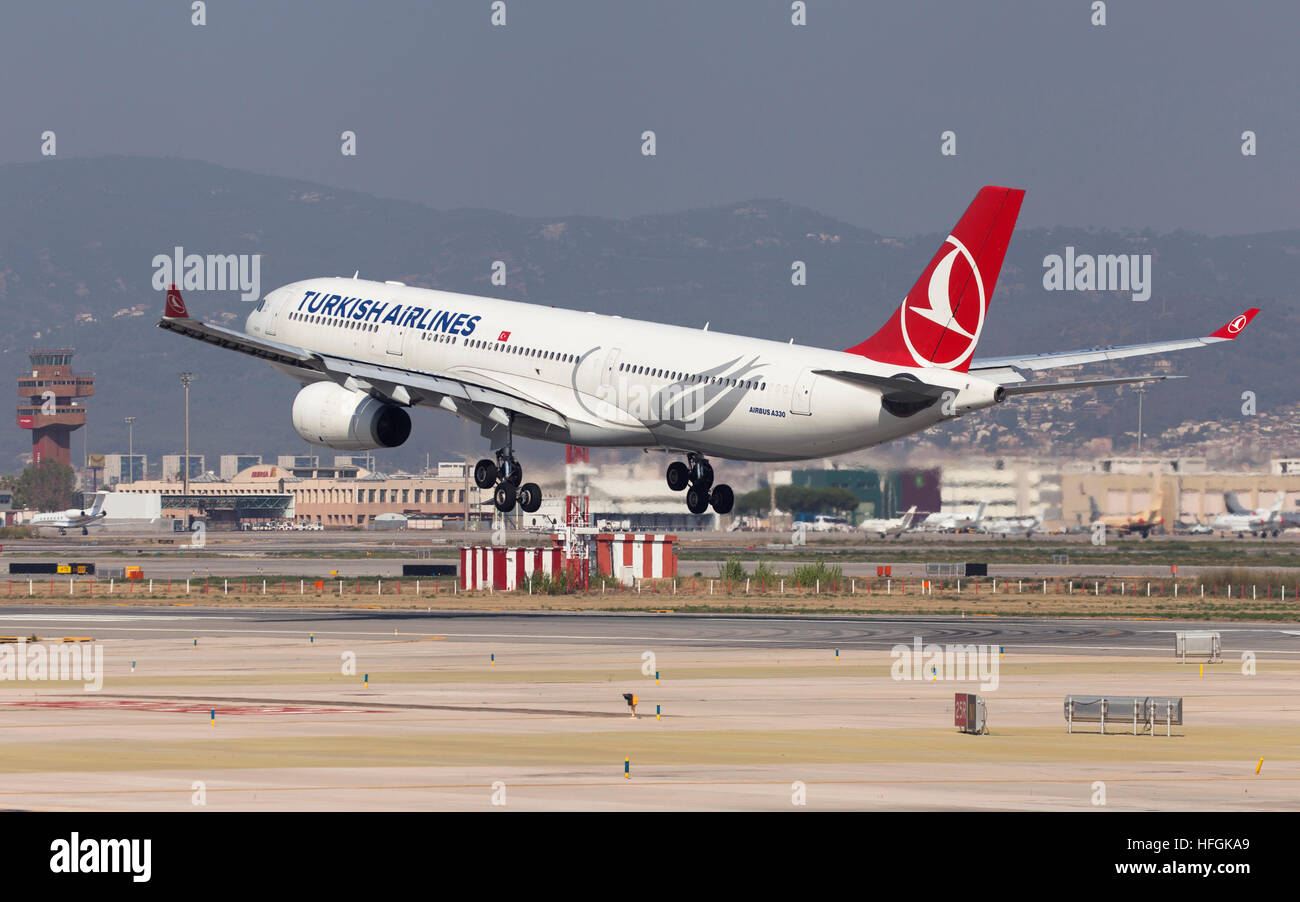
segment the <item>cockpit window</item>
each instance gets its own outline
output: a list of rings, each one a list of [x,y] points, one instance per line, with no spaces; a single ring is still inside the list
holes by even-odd
[[[260,312],[264,309],[267,299],[265,296],[259,302],[255,308],[255,312]]]

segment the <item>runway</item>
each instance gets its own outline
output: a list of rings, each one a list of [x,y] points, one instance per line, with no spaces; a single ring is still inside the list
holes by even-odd
[[[994,617],[877,617],[464,612],[97,606],[0,608],[0,635],[40,638],[49,650],[63,637],[91,637],[102,652],[101,687],[86,690],[87,673],[0,681],[0,807],[34,810],[447,810],[789,810],[793,804],[820,810],[1093,810],[1096,780],[1109,785],[1108,807],[1129,810],[1290,810],[1300,784],[1293,688],[1300,671],[1300,632],[1284,624]],[[1187,699],[1187,722],[1168,735],[1141,735],[1121,717],[1108,735],[1067,733],[1060,700],[1068,694],[1173,695]],[[922,679],[895,671],[890,648],[926,644],[982,646],[980,671]],[[1219,629],[1225,650],[1221,663],[1178,662],[1172,631],[1193,627]],[[954,692],[981,692],[991,710],[992,733],[974,738],[952,728]],[[631,718],[623,693],[639,695],[641,715]]]
[[[322,638],[367,640],[438,635],[449,642],[547,644],[648,647],[656,643],[677,647],[760,649],[834,649],[887,650],[898,644],[911,645],[918,636],[925,642],[999,646],[1009,653],[1095,655],[1172,654],[1175,631],[1204,629],[1221,632],[1225,657],[1246,651],[1300,657],[1300,629],[1294,625],[1223,621],[1191,622],[994,617],[822,617],[648,614],[440,612],[433,613],[170,607],[86,606],[17,606],[0,609],[0,634],[51,637],[81,635],[103,640],[174,639],[179,636],[298,638],[311,634]]]

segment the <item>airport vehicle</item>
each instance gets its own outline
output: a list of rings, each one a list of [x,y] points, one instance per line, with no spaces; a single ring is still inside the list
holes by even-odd
[[[953,533],[962,532],[974,532],[979,530],[983,520],[986,503],[981,501],[974,514],[969,516],[950,512],[937,512],[929,514],[918,527],[920,531],[927,532]]]
[[[1162,512],[1164,486],[1157,471],[1154,475],[1149,506],[1132,514],[1119,514],[1103,515],[1094,498],[1089,497],[1094,527],[1098,524],[1104,525],[1107,530],[1122,536],[1138,534],[1145,539],[1153,532],[1158,532],[1163,528],[1164,520]]]
[[[57,528],[60,535],[66,535],[68,529],[80,528],[83,535],[88,535],[88,527],[102,524],[107,515],[103,508],[107,492],[99,492],[95,494],[91,509],[80,509],[76,508],[60,511],[34,514],[30,522],[31,526],[41,528]]]
[[[866,519],[857,526],[864,531],[878,533],[881,538],[895,537],[911,528],[916,512],[916,506],[912,505],[900,518],[886,519]]]
[[[1224,536],[1231,534],[1239,536],[1254,535],[1264,538],[1271,533],[1274,537],[1278,536],[1284,527],[1281,518],[1281,511],[1285,496],[1285,492],[1279,492],[1273,506],[1266,510],[1260,510],[1247,513],[1224,513],[1217,516],[1210,524],[1211,528]]]
[[[715,479],[710,457],[763,462],[821,458],[877,445],[1022,395],[1169,379],[1154,375],[1056,382],[1030,381],[1035,371],[1198,347],[1234,339],[1259,311],[1247,310],[1208,336],[1115,347],[983,358],[974,355],[1025,191],[988,185],[979,192],[900,305],[876,333],[845,350],[824,349],[693,328],[410,287],[401,283],[326,277],[296,282],[270,291],[248,315],[244,332],[192,319],[176,286],[168,290],[160,328],[264,360],[303,385],[292,406],[293,427],[306,441],[344,451],[400,446],[411,434],[410,407],[444,409],[476,424],[495,452],[474,467],[475,483],[492,494],[497,509],[535,512],[541,504],[540,488],[524,478],[512,444],[516,436],[589,446],[658,449],[679,457],[665,468],[669,488],[684,493],[689,511],[730,513],[735,493]]]

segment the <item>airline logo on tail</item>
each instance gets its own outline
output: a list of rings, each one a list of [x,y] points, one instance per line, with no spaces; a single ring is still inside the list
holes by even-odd
[[[949,235],[945,243],[952,246],[952,250],[936,256],[937,264],[932,263],[923,303],[913,303],[914,290],[904,302],[901,314],[901,331],[904,342],[916,365],[953,368],[968,359],[974,350],[984,323],[988,302],[978,267],[968,249],[953,235]],[[954,352],[957,356],[950,360],[931,359],[921,349],[938,349],[941,343],[946,351]],[[963,303],[967,287],[973,284],[977,291]],[[970,330],[963,325],[963,321],[971,324]],[[952,338],[945,342],[948,333]]]
[[[1024,195],[1023,190],[989,186],[982,188],[889,321],[874,336],[847,350],[879,362],[909,367],[937,367],[966,372],[982,331],[987,311]]]
[[[178,289],[175,284],[171,284],[167,292],[165,306],[164,317],[169,318],[188,318],[188,313],[184,302]]]

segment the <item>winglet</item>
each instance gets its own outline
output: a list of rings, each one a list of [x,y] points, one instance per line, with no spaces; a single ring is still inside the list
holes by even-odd
[[[1251,308],[1232,319],[1208,337],[1223,340],[1233,340],[1250,323],[1258,312],[1260,308]]]
[[[164,318],[175,319],[188,319],[189,315],[181,295],[174,283],[170,285],[166,295]]]

